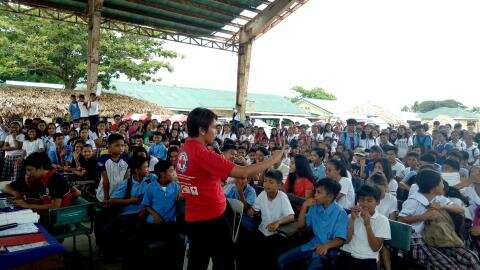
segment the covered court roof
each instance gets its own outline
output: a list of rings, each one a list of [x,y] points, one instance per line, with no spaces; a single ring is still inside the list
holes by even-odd
[[[103,28],[156,37],[179,42],[231,51],[238,52],[239,34],[241,29],[249,31],[259,31],[254,36],[256,37],[267,31],[309,0],[94,0],[104,2],[101,10],[102,24]],[[86,22],[86,15],[88,11],[88,0],[9,0],[0,2],[0,9],[44,18],[75,22]],[[263,25],[262,29],[255,29],[255,23]]]

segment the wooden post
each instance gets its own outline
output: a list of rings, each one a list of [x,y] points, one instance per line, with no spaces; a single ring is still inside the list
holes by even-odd
[[[247,34],[242,30],[240,32],[240,41],[241,41],[238,54],[237,84],[236,103],[236,107],[238,107],[242,120],[245,120],[246,107],[248,84],[250,67],[252,44],[252,39],[248,38]]]
[[[87,68],[87,89],[88,93],[96,93],[98,81],[98,75],[99,53],[100,30],[100,26],[101,12],[103,4],[103,0],[88,0],[88,45]]]

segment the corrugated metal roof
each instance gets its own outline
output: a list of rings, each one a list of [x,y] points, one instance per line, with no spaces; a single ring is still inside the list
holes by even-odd
[[[189,111],[197,107],[203,107],[220,110],[220,109],[229,110],[235,106],[235,99],[236,93],[232,91],[227,91],[197,88],[193,88],[170,86],[155,84],[145,84],[130,82],[120,82],[116,81],[111,83],[116,89],[117,93],[146,100],[157,104],[168,109]],[[309,114],[285,98],[280,96],[254,93],[248,93],[247,100],[254,102],[254,112],[249,112],[247,107],[247,113],[279,114],[286,115],[296,115],[307,116]]]
[[[424,113],[420,114],[420,118],[423,119],[433,119],[440,115],[447,116],[453,119],[480,119],[480,115],[475,113],[471,112],[458,108],[441,107],[431,111]]]
[[[266,7],[274,2],[273,0],[233,0],[229,1],[217,0],[103,0],[103,5],[101,13],[101,17],[113,20],[152,27],[152,28],[195,36],[210,37],[217,39],[227,40],[233,37],[238,31],[238,30]],[[28,0],[15,0],[17,2],[28,5],[49,8],[53,8],[82,15],[84,15],[88,9],[88,0],[44,0],[40,1]]]

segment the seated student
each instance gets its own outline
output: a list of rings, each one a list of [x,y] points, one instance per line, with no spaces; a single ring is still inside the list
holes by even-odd
[[[136,135],[132,138],[134,141],[132,146],[141,147],[145,148],[148,154],[149,148],[148,146],[144,144],[143,137],[142,135]]]
[[[300,154],[291,158],[290,168],[290,172],[287,180],[284,185],[284,191],[287,193],[291,193],[298,197],[305,198],[309,198],[313,196],[314,187],[313,182],[315,181],[315,177],[313,173],[309,164],[309,161],[304,155]]]
[[[401,212],[399,214],[399,221],[404,223],[411,224],[414,231],[412,234],[410,253],[413,259],[428,269],[479,269],[480,263],[478,256],[476,253],[463,247],[457,248],[440,248],[426,245],[422,238],[422,233],[425,227],[425,221],[435,220],[440,217],[438,211],[442,209],[454,213],[460,214],[464,212],[463,208],[452,203],[450,200],[443,196],[444,188],[440,173],[430,169],[420,170],[417,176],[417,183],[420,190],[408,198],[403,204]]]
[[[248,178],[235,178],[233,183],[227,184],[223,188],[226,198],[230,198],[240,200],[244,205],[244,209],[246,213],[254,204],[256,199],[256,191],[252,186],[248,184]],[[243,192],[238,192],[241,190]]]
[[[388,183],[387,179],[383,173],[379,172],[371,175],[369,181],[379,189],[381,193],[380,202],[375,210],[380,214],[391,220],[397,220],[397,215],[398,209],[397,198],[389,192]],[[381,256],[379,261],[385,270],[390,270],[391,268],[390,250],[384,246],[380,251],[380,256]]]
[[[69,152],[69,151],[65,149],[64,142],[64,136],[60,133],[56,133],[53,135],[53,139],[55,143],[55,148],[51,148],[48,152],[48,156],[51,162],[52,162],[52,166],[57,169],[63,169],[66,164],[65,156],[67,156]]]
[[[325,178],[326,174],[326,168],[324,164],[323,164],[325,157],[325,150],[321,148],[313,148],[311,151],[310,155],[310,159],[311,163],[310,165],[315,177],[315,181]]]
[[[111,134],[107,140],[109,154],[101,156],[96,167],[101,174],[101,179],[97,189],[96,197],[100,202],[109,200],[111,195],[118,187],[122,183],[124,179],[128,179],[129,177],[128,163],[122,155],[124,151],[124,139],[122,135],[118,134]]]
[[[258,228],[258,232],[255,234],[252,246],[257,248],[254,254],[261,255],[258,261],[266,264],[261,268],[268,269],[275,263],[271,260],[279,255],[279,246],[283,241],[282,237],[277,234],[276,232],[280,225],[289,223],[294,221],[294,212],[286,194],[280,190],[282,186],[282,175],[280,171],[274,170],[270,170],[265,174],[264,185],[264,191],[262,191],[256,199],[253,207],[248,210],[248,216],[253,217],[257,211],[261,213],[261,222]],[[270,260],[266,260],[265,258],[269,258]]]
[[[328,178],[325,178],[318,181],[316,185],[316,191],[314,197],[306,200],[301,209],[298,220],[298,224],[299,228],[307,227],[312,229],[314,236],[310,241],[303,245],[290,250],[279,257],[278,262],[280,269],[291,269],[297,263],[303,261],[309,261],[309,265],[307,269],[323,269],[328,260],[338,255],[338,249],[344,242],[347,238],[347,215],[343,208],[335,201],[341,189],[341,185],[336,181]]]
[[[166,160],[167,158],[167,149],[163,142],[168,139],[167,138],[167,137],[158,132],[155,132],[153,136],[153,142],[150,146],[148,153],[152,156],[153,156],[160,160]]]
[[[155,174],[156,176],[153,180],[147,187],[141,203],[145,208],[146,212],[146,222],[140,227],[139,232],[141,241],[145,244],[149,241],[155,240],[166,241],[168,244],[167,254],[163,258],[169,261],[167,263],[169,269],[177,269],[183,258],[180,254],[183,246],[180,240],[176,223],[177,209],[177,201],[182,199],[180,185],[174,181],[174,167],[169,161],[161,160],[155,166]]]
[[[85,144],[82,150],[82,153],[79,158],[79,163],[80,161],[79,167],[80,165],[79,170],[77,170],[78,174],[74,172],[75,174],[88,180],[95,180],[97,184],[99,180],[99,174],[97,170],[97,161],[95,157],[93,155],[93,149],[91,145],[87,144]]]
[[[374,162],[374,168],[373,173],[378,172],[382,172],[387,177],[389,185],[389,190],[391,194],[395,196],[397,195],[398,183],[394,178],[394,176],[392,172],[390,164],[387,158],[380,158]]]
[[[6,186],[5,192],[14,196],[14,204],[20,207],[36,210],[47,210],[62,207],[69,206],[72,199],[80,195],[77,189],[71,190],[67,181],[62,176],[57,173],[49,159],[45,153],[35,152],[25,159],[24,164],[26,171],[26,175],[25,180],[17,180],[12,182]]]
[[[387,218],[383,215],[378,213],[376,209],[380,201],[381,192],[376,186],[362,185],[357,192],[358,205],[352,209],[352,213],[349,215],[347,244],[340,248],[347,253],[342,253],[339,259],[339,269],[362,269],[373,270],[377,269],[377,261],[379,257],[379,253],[383,245],[384,240],[389,240],[391,236],[389,222]]]
[[[457,172],[458,174],[459,168],[459,164],[456,160],[452,159],[448,159],[446,160],[445,160],[443,165],[442,168],[442,172],[447,173],[452,173]],[[416,184],[412,184],[410,189],[409,192],[409,196],[418,191],[419,188],[418,183]],[[460,183],[455,186],[461,186],[463,189],[463,186],[468,185],[468,182],[466,181],[462,182],[464,183]]]
[[[362,178],[367,179],[373,171],[374,167],[374,162],[378,159],[382,157],[383,151],[378,145],[375,145],[371,147],[369,151],[368,161],[366,166],[363,172],[360,176]]]
[[[419,169],[426,165],[428,166],[432,169],[436,169],[435,164],[435,157],[432,153],[427,153],[420,156],[419,165],[420,163],[420,168],[416,170],[412,170],[407,174],[405,175],[404,179],[400,182],[400,186],[404,189],[409,191],[411,187],[416,181],[416,176],[418,172]]]
[[[283,181],[286,181],[288,177],[290,170],[289,166],[285,164],[280,160],[280,161],[273,165],[272,169],[278,170],[281,172],[282,172],[283,177]],[[284,151],[281,147],[277,146],[272,149],[272,154],[276,153],[278,151]],[[239,155],[240,153],[240,148],[239,150]]]
[[[376,172],[370,176],[368,181],[379,189],[381,193],[380,196],[380,201],[376,209],[377,212],[392,220],[396,220],[396,216],[398,211],[397,198],[390,193],[388,187],[388,182],[386,176],[381,172]]]
[[[155,166],[159,161],[156,157],[152,156],[151,157],[145,149],[146,148],[140,147],[133,147],[132,152],[132,157],[139,156],[146,158],[149,165],[149,172],[154,172],[154,168]]]
[[[327,164],[327,169],[326,173],[328,178],[332,179],[340,183],[341,189],[336,199],[337,203],[345,209],[350,209],[354,206],[355,198],[355,193],[353,185],[351,180],[347,178],[346,167],[343,161],[332,159]]]
[[[126,180],[121,182],[117,189],[113,192],[110,199],[103,201],[103,204],[116,206],[119,211],[119,215],[115,217],[101,229],[101,234],[96,235],[98,243],[104,248],[103,244],[107,244],[112,247],[128,244],[134,238],[135,234],[136,226],[139,222],[139,213],[144,207],[142,204],[143,198],[148,186],[151,182],[148,176],[148,163],[146,159],[142,157],[133,157],[130,164],[131,176]],[[123,246],[122,250],[130,249],[132,247],[128,246]],[[119,241],[120,238],[124,241]]]

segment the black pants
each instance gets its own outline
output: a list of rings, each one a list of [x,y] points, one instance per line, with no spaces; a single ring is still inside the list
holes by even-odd
[[[359,259],[352,257],[350,253],[344,252],[342,251],[338,259],[337,268],[337,269],[354,270],[352,269],[371,270],[376,270],[377,268],[377,264],[376,259]]]
[[[187,222],[186,226],[189,245],[188,270],[206,270],[208,266],[210,258],[212,258],[214,270],[223,270],[234,269],[234,246],[232,238],[232,229],[224,212],[220,217],[208,221],[192,222]]]

